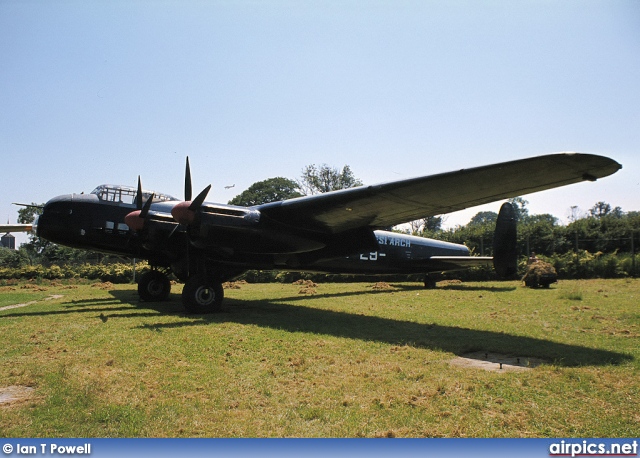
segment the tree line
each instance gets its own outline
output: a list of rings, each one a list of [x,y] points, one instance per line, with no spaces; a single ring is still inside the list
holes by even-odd
[[[561,276],[569,278],[604,276],[614,277],[636,275],[640,269],[636,266],[640,227],[640,211],[626,212],[605,202],[598,202],[584,213],[572,206],[569,224],[562,224],[558,218],[549,214],[530,214],[525,199],[518,197],[509,200],[515,206],[518,219],[518,250],[524,267],[526,259],[532,252],[554,263]],[[232,205],[249,206],[359,186],[363,184],[354,174],[348,165],[338,168],[323,164],[319,166],[313,164],[305,167],[297,180],[277,177],[257,182],[228,202]],[[32,235],[28,243],[21,245],[18,250],[0,249],[0,267],[7,269],[17,269],[35,265],[50,266],[77,266],[90,264],[130,264],[128,260],[85,250],[78,250],[61,246]],[[493,234],[498,213],[488,211],[477,212],[468,224],[445,229],[443,225],[445,218],[441,215],[430,215],[393,229],[401,232],[467,245],[474,255],[491,256]],[[18,222],[30,224],[43,207],[35,205],[18,210]],[[472,276],[485,278],[490,274],[478,269],[470,271]]]

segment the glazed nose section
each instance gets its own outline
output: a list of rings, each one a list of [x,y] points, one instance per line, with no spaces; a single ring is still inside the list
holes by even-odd
[[[38,236],[54,242],[61,242],[67,239],[70,228],[69,226],[73,215],[73,195],[69,194],[56,197],[48,201],[45,205],[42,213],[38,218],[36,232]]]

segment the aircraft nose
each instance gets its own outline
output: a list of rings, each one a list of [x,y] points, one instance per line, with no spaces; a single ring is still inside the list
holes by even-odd
[[[49,200],[45,205],[42,214],[38,217],[36,233],[39,237],[42,237],[52,241],[58,241],[61,235],[65,235],[65,230],[68,225],[68,219],[73,213],[72,202],[73,204],[73,195],[69,194],[55,197]]]

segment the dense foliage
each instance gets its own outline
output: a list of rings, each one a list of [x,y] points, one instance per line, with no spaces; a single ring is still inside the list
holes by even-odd
[[[304,168],[303,173],[298,183],[299,189],[306,195],[311,195],[361,186],[363,184],[361,180],[357,179],[348,165],[345,165],[342,170],[323,164],[320,167],[313,164]]]
[[[55,264],[47,266],[41,264],[33,265],[24,265],[17,267],[5,267],[4,264],[0,264],[0,282],[8,280],[25,279],[30,279],[67,280],[80,278],[105,282],[120,283],[131,283],[134,279],[134,268],[137,277],[149,269],[149,265],[145,262],[136,263],[130,262],[126,263],[92,264],[86,263],[73,265],[69,264],[60,266]]]
[[[562,225],[557,218],[548,214],[530,215],[526,211],[518,221],[518,246],[521,254],[526,257],[532,252],[548,256],[584,251],[591,253],[629,253],[638,251],[640,228],[640,212],[627,212],[617,211],[600,215],[588,214],[584,217],[575,220],[566,225]],[[477,255],[490,255],[496,220],[484,214],[481,218],[474,217],[468,225],[455,227],[444,231],[430,232],[423,232],[419,235],[432,237],[456,243],[464,243]]]
[[[303,196],[298,190],[298,184],[291,180],[280,177],[276,177],[255,183],[236,197],[229,201],[230,205],[251,206]]]

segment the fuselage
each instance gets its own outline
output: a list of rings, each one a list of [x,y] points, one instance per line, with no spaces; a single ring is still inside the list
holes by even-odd
[[[322,234],[311,231],[304,231],[281,224],[273,225],[254,208],[205,203],[195,223],[189,228],[177,223],[171,216],[171,210],[182,201],[162,194],[158,201],[153,200],[142,231],[135,232],[125,224],[125,217],[136,209],[134,188],[104,185],[89,194],[72,194],[55,197],[47,203],[36,224],[37,235],[53,242],[76,248],[86,249],[149,260],[152,264],[169,267],[179,265],[192,249],[205,255],[209,264],[234,274],[249,269],[279,269],[361,274],[425,273],[455,268],[453,264],[432,257],[469,257],[469,251],[466,246],[398,233],[379,230],[349,234]],[[151,194],[145,192],[145,200]]]

